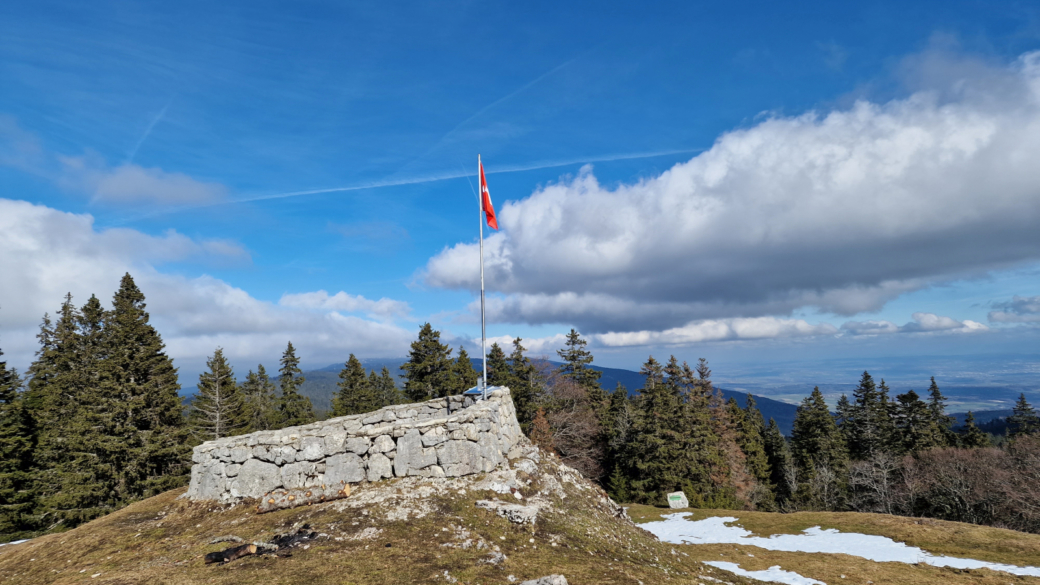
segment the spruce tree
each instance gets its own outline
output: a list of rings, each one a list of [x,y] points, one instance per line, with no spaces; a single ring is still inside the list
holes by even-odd
[[[988,434],[980,430],[975,422],[974,414],[969,410],[965,420],[965,425],[959,441],[962,446],[966,448],[981,448],[990,446],[990,438]]]
[[[874,454],[885,450],[885,438],[883,434],[883,416],[885,416],[876,384],[870,374],[864,371],[859,384],[853,393],[854,398],[851,413],[851,420],[846,421],[849,431],[845,433],[849,453],[852,459],[867,460]]]
[[[458,352],[458,356],[452,365],[451,382],[448,389],[443,395],[458,395],[477,385],[478,380],[482,376],[474,368],[472,361],[465,349],[460,346]]]
[[[308,424],[316,420],[312,404],[309,398],[299,393],[299,389],[305,381],[302,371],[299,367],[299,360],[295,353],[295,349],[290,341],[280,360],[279,379],[279,387],[281,394],[279,402],[280,426],[283,428]]]
[[[21,538],[32,529],[31,515],[36,502],[30,483],[30,472],[33,456],[34,441],[31,417],[24,406],[21,393],[22,381],[15,369],[8,369],[5,361],[0,361],[0,541],[8,541]]]
[[[258,364],[257,372],[249,371],[241,385],[240,390],[244,403],[244,409],[248,417],[247,432],[253,432],[277,429],[279,425],[278,399],[275,385],[271,380],[262,364]]]
[[[1023,392],[1020,396],[1012,410],[1012,415],[1007,418],[1007,432],[1009,437],[1015,437],[1021,435],[1034,434],[1040,432],[1040,419],[1035,410],[1027,401]]]
[[[150,325],[144,297],[129,274],[125,274],[115,295],[105,327],[107,350],[104,373],[123,406],[120,414],[125,420],[127,455],[120,482],[124,501],[150,496],[186,483],[190,467],[190,434],[184,417],[177,372],[170,357],[165,354],[163,342],[158,332]]]
[[[937,435],[932,413],[929,409],[929,405],[920,399],[919,395],[910,389],[907,393],[898,395],[895,418],[895,422],[901,441],[902,451],[908,453],[915,453],[935,447],[942,446]]]
[[[364,367],[354,354],[350,354],[348,359],[339,375],[338,391],[333,400],[332,416],[337,417],[365,413],[377,410],[382,407],[382,401],[377,388],[371,384]]]
[[[934,434],[935,435],[934,442],[937,446],[955,446],[957,440],[955,435],[952,430],[952,426],[955,420],[953,416],[948,416],[945,411],[945,404],[948,400],[941,392],[933,375],[930,380],[928,406]]]
[[[833,474],[833,479],[824,488],[833,493],[841,494],[845,488],[848,466],[848,453],[842,435],[835,422],[818,387],[815,387],[811,395],[803,400],[796,413],[792,432],[791,445],[792,456],[797,466],[800,498],[805,505],[814,508],[826,507],[828,503],[819,500],[819,494],[810,489],[819,474],[825,468]]]
[[[632,448],[633,478],[631,485],[634,497],[641,503],[662,504],[665,493],[677,490],[684,479],[679,472],[673,456],[679,442],[675,429],[678,425],[678,399],[664,383],[664,367],[651,355],[639,371],[646,379],[640,393],[640,407],[643,413],[635,429]]]
[[[412,342],[408,361],[400,367],[406,374],[405,393],[410,400],[420,402],[443,396],[450,387],[454,364],[450,357],[451,350],[449,346],[440,343],[440,332],[434,330],[429,323],[425,323],[420,330],[417,340]]]
[[[189,422],[193,435],[200,441],[208,441],[238,434],[245,430],[251,421],[244,398],[236,381],[233,370],[223,354],[222,348],[218,347],[206,362],[208,370],[200,374],[197,387],[198,392],[192,401]]]
[[[769,424],[765,432],[764,447],[770,470],[770,483],[774,488],[774,493],[777,503],[781,510],[788,509],[794,497],[797,488],[796,481],[796,473],[789,446],[786,440],[774,419],[770,418]]]
[[[894,416],[896,404],[890,396],[890,389],[883,378],[881,380],[878,386],[878,396],[877,417],[878,433],[880,437],[880,450],[890,453],[899,453],[898,445],[899,437],[895,427]]]
[[[403,399],[388,368],[384,365],[378,378],[375,378],[374,370],[370,378],[370,383],[376,389],[379,399],[381,408],[382,407],[401,403]]]
[[[506,355],[497,342],[492,344],[487,357],[487,366],[488,384],[492,386],[510,386],[512,377],[508,361]]]
[[[768,507],[772,500],[772,489],[771,474],[768,458],[765,451],[765,427],[762,416],[752,395],[748,394],[746,400],[746,408],[738,414],[735,410],[732,415],[738,421],[739,445],[746,456],[748,470],[766,490],[764,495],[763,505]]]
[[[510,390],[518,421],[525,433],[530,433],[532,422],[540,399],[538,389],[542,386],[539,371],[524,354],[526,350],[522,345],[522,339],[518,337],[513,340],[513,350],[509,357],[510,378],[509,383]]]
[[[573,327],[567,335],[565,348],[557,351],[563,362],[557,370],[564,376],[572,379],[586,389],[591,403],[598,405],[605,401],[606,395],[599,383],[602,373],[589,367],[594,359],[590,351],[586,349],[587,343]]]
[[[735,505],[733,484],[732,459],[726,451],[725,439],[718,434],[716,412],[711,405],[718,397],[712,388],[707,362],[701,357],[696,372],[684,361],[681,368],[682,387],[680,396],[679,423],[678,432],[681,438],[680,452],[683,463],[685,478],[682,489],[691,499],[691,505],[707,507],[730,507]]]

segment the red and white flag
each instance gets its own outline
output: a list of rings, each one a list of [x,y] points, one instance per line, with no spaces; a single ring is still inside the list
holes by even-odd
[[[485,212],[487,224],[493,229],[498,230],[496,215],[491,201],[483,167],[482,162],[478,162],[479,166],[479,178],[482,210]]]

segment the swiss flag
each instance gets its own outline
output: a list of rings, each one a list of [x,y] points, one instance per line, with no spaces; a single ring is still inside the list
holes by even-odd
[[[485,212],[488,225],[493,229],[498,230],[496,215],[491,201],[483,167],[482,162],[478,162],[479,168],[479,181],[480,185],[482,210]]]

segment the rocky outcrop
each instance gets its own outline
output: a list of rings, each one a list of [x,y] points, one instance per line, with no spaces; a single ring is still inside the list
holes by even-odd
[[[229,503],[247,498],[261,498],[277,490],[334,495],[350,484],[377,481],[393,477],[459,477],[493,470],[505,462],[507,453],[515,446],[522,436],[508,388],[491,392],[486,401],[473,402],[471,398],[454,396],[421,403],[391,406],[371,413],[331,419],[309,425],[256,433],[206,442],[194,449],[192,473],[187,498],[194,500],[208,500]]]

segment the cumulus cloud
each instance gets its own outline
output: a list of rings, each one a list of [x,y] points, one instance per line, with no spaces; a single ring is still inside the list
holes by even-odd
[[[976,276],[1040,257],[1040,149],[1040,52],[1027,54],[1006,68],[981,71],[974,64],[942,91],[926,89],[887,103],[857,102],[848,109],[766,119],[752,127],[725,133],[709,150],[652,178],[611,187],[601,185],[588,166],[575,176],[539,189],[526,199],[505,203],[498,216],[502,229],[485,240],[487,286],[501,295],[490,307],[498,320],[534,323],[574,322],[590,333],[662,331],[679,323],[784,315],[803,307],[844,316],[878,310],[898,295],[950,279]],[[474,290],[478,284],[476,243],[458,243],[432,257],[420,275],[427,285]],[[955,66],[922,58],[918,66],[941,70],[946,80]]]
[[[595,339],[602,345],[610,347],[654,345],[684,345],[694,343],[713,341],[748,340],[776,338],[804,337],[835,334],[839,331],[832,325],[825,323],[814,325],[799,319],[783,319],[772,317],[758,317],[756,318],[739,318],[719,320],[708,320],[693,322],[681,327],[657,331],[613,332],[594,335]]]
[[[848,321],[841,326],[842,332],[852,335],[878,335],[898,333],[972,332],[984,331],[989,329],[986,325],[972,320],[959,321],[947,316],[941,316],[931,313],[917,312],[912,314],[912,321],[900,326],[888,321],[881,320],[857,321]]]
[[[281,306],[298,308],[353,312],[359,312],[383,318],[406,317],[410,311],[408,303],[387,298],[382,298],[378,300],[371,300],[359,295],[350,295],[342,291],[330,296],[326,291],[320,290],[315,292],[288,294],[283,295],[279,302]]]
[[[1016,295],[1009,301],[993,304],[996,310],[989,312],[988,319],[995,323],[1040,323],[1040,296],[1026,297]]]
[[[366,355],[403,355],[414,334],[388,321],[389,317],[407,313],[407,304],[389,299],[371,300],[342,293],[330,296],[323,291],[285,296],[280,304],[253,298],[248,292],[210,276],[191,278],[160,272],[163,263],[188,259],[248,261],[248,254],[233,242],[196,240],[172,231],[157,237],[129,229],[96,230],[92,216],[68,213],[27,202],[0,199],[0,288],[0,344],[11,364],[22,368],[30,362],[37,345],[34,336],[43,313],[55,313],[67,291],[80,306],[94,293],[107,305],[123,274],[129,271],[146,296],[151,317],[183,372],[199,371],[208,355],[219,345],[241,370],[261,362],[274,364],[290,339],[305,362],[322,364],[340,361],[350,352]],[[376,320],[342,313],[356,312],[378,316]]]

